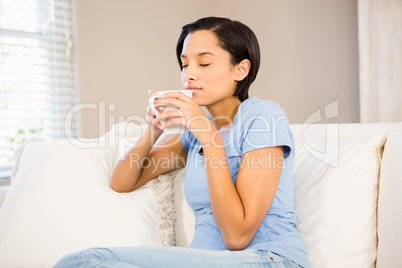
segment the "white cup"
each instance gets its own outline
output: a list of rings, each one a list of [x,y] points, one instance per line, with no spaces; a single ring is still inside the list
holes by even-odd
[[[160,115],[158,111],[154,105],[154,101],[164,94],[170,92],[180,92],[191,98],[192,98],[192,93],[194,93],[190,90],[172,90],[168,91],[157,91],[155,95],[151,96],[149,99],[149,105],[156,116]],[[164,129],[164,133],[169,134],[176,134],[183,133],[186,131],[186,127],[182,125],[174,125]],[[165,106],[163,111],[175,110],[179,110],[177,108],[167,105],[169,106]],[[160,125],[164,126],[166,120],[162,120]]]

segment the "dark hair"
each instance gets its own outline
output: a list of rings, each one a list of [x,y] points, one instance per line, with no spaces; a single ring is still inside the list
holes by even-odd
[[[241,81],[238,82],[233,96],[238,96],[241,102],[248,98],[248,91],[251,84],[255,79],[259,69],[260,61],[260,51],[257,39],[253,31],[247,26],[240,22],[231,20],[227,18],[211,17],[206,17],[189,24],[183,26],[182,31],[177,43],[176,50],[177,57],[181,70],[182,68],[181,55],[185,38],[191,33],[200,30],[207,30],[215,34],[221,47],[231,55],[231,61],[232,65],[236,65],[246,58],[250,61],[250,70],[248,76]]]

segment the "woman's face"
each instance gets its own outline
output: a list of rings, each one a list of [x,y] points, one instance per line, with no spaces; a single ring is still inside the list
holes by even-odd
[[[185,39],[181,56],[182,66],[183,67],[181,77],[185,89],[193,91],[193,99],[200,105],[207,107],[216,104],[229,97],[232,98],[236,88],[235,71],[235,67],[230,63],[231,55],[219,45],[217,37],[209,31],[205,30],[200,30],[189,34]]]

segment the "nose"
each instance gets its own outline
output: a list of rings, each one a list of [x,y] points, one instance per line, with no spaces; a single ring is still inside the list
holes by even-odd
[[[185,68],[184,68],[182,72],[183,72],[182,76],[183,76],[184,81],[196,80],[197,79],[196,70],[192,67],[189,65]]]

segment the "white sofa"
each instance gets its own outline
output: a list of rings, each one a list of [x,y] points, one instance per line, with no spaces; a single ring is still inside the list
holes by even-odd
[[[291,125],[296,141],[295,186],[295,208],[300,231],[306,241],[311,267],[373,267],[386,268],[401,267],[402,261],[402,123],[391,123],[387,124],[337,124]],[[194,217],[184,198],[183,187],[185,173],[183,169],[177,173],[171,173],[174,178],[174,207],[168,212],[176,217],[174,237],[177,246],[188,247],[194,232]],[[0,223],[0,267],[48,267],[50,262],[40,260],[30,263],[18,262],[8,257],[7,261],[1,261],[7,255],[10,241],[1,237],[12,224],[5,225]],[[0,221],[13,214],[9,211],[19,198],[10,194],[6,199],[5,208],[0,209]],[[5,198],[9,187],[0,187],[0,205]],[[164,204],[170,202],[169,195],[156,194]],[[23,178],[16,178],[15,183],[22,184]],[[11,187],[22,187],[13,183]],[[159,229],[165,223],[159,222]],[[32,230],[25,237],[32,236]],[[32,263],[45,263],[40,265],[33,265]],[[113,164],[108,172],[112,172]],[[144,190],[143,194],[151,193]],[[21,251],[22,256],[27,252]],[[27,195],[29,190],[25,189]]]

